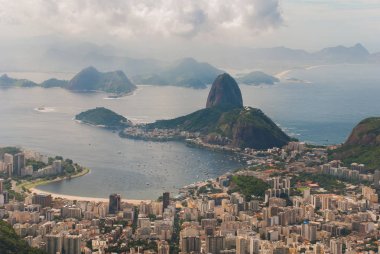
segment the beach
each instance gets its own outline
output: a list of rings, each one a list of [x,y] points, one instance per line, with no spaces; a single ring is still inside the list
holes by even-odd
[[[52,198],[60,198],[70,200],[82,201],[99,202],[109,202],[109,199],[105,198],[87,197],[79,196],[67,195],[54,193],[38,190],[40,189],[35,188],[31,188],[28,190],[32,193],[40,194],[42,193],[47,194],[52,196]],[[153,201],[151,200],[147,200],[129,199],[122,199],[122,202],[126,202],[134,205],[138,205],[142,202],[149,203]]]

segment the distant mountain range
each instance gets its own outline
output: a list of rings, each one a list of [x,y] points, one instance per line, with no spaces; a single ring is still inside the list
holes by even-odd
[[[36,68],[51,68],[62,71],[76,69],[80,66],[87,64],[85,68],[70,81],[51,79],[39,84],[43,87],[63,87],[72,90],[88,91],[93,90],[99,90],[111,93],[127,93],[136,89],[133,83],[138,84],[168,86],[168,85],[201,89],[212,83],[215,77],[225,72],[209,63],[198,61],[192,58],[184,58],[171,63],[153,59],[141,59],[117,56],[121,52],[111,47],[100,47],[93,44],[81,44],[67,47],[51,48],[44,53],[45,61],[40,61]],[[221,54],[215,54],[214,62],[218,62],[222,65],[236,69],[264,69],[273,73],[293,68],[324,64],[355,63],[380,63],[380,53],[371,54],[363,45],[357,44],[351,47],[339,46],[326,48],[313,53],[302,50],[289,49],[284,47],[253,49],[240,48],[229,51],[225,51]],[[280,81],[275,77],[261,71],[254,71],[235,76],[238,82],[250,85],[273,84]],[[21,86],[26,87],[38,85],[31,81],[20,79],[13,79],[3,75],[0,79],[0,86]],[[53,62],[49,67],[43,67],[44,62],[48,63]],[[108,71],[100,73],[96,68]],[[109,71],[117,69],[122,71]],[[87,66],[97,66],[91,68]],[[126,77],[131,76],[131,80]]]
[[[138,84],[161,85],[172,85],[185,87],[200,88],[206,88],[207,84],[211,84],[215,77],[224,72],[207,63],[199,62],[192,58],[184,58],[172,64],[158,73],[141,75],[137,75],[133,77],[133,81]]]
[[[270,70],[271,72],[275,72],[298,67],[304,67],[313,65],[328,64],[350,63],[354,64],[367,63],[380,63],[380,53],[369,53],[367,49],[359,43],[350,47],[340,45],[335,47],[330,47],[314,52],[309,52],[304,50],[287,48],[288,47],[260,48],[236,48],[225,50],[223,54],[212,54],[209,60],[212,62],[218,62],[219,65],[225,68],[242,69],[252,68]]]
[[[74,91],[86,92],[97,91],[102,91],[113,94],[117,96],[124,95],[133,91],[137,88],[128,78],[123,71],[104,72],[100,72],[93,67],[88,67],[78,72],[70,81],[64,80],[59,80],[54,78],[46,80],[40,84],[24,79],[18,79],[10,78],[5,74],[0,77],[0,87],[34,87],[39,86],[46,88],[59,87]]]
[[[74,72],[92,65],[99,70],[106,72],[114,70],[121,70],[137,84],[142,83],[168,85],[166,84],[195,87],[205,87],[201,84],[208,84],[212,82],[208,76],[205,76],[201,73],[212,73],[217,75],[221,73],[220,68],[237,70],[241,69],[264,70],[272,74],[283,70],[314,65],[346,63],[380,63],[380,52],[371,53],[360,43],[349,47],[345,46],[328,47],[315,52],[310,52],[303,50],[284,47],[262,48],[245,48],[241,47],[209,48],[201,55],[193,55],[197,59],[204,60],[199,62],[189,58],[172,61],[150,58],[139,58],[134,52],[127,49],[122,50],[109,45],[101,46],[91,43],[64,43],[57,40],[47,43],[44,38],[43,43],[30,45],[23,51],[17,51],[18,54],[12,54],[0,47],[0,53],[4,59],[0,64],[0,72],[21,71],[46,71]],[[208,72],[202,71],[209,68]]]

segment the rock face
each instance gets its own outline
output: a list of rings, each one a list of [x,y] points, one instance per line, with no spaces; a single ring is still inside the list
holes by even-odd
[[[217,107],[243,107],[242,95],[239,87],[235,80],[229,75],[229,74],[225,73],[218,76],[213,83],[207,99],[206,108]]]
[[[355,145],[368,146],[376,146],[380,145],[380,117],[371,117],[373,118],[368,118],[360,122],[352,131],[349,137],[345,143],[344,142],[344,146],[351,146]]]
[[[137,88],[126,76],[122,71],[107,72],[105,73],[100,72],[93,67],[88,67],[81,71],[70,80],[68,85],[68,89],[78,91],[104,91],[110,93],[114,93],[119,94],[128,93]]]

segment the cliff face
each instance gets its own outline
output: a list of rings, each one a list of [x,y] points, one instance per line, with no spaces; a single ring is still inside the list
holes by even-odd
[[[215,106],[222,107],[243,107],[243,102],[241,92],[235,80],[229,75],[229,74],[225,73],[218,76],[213,83],[207,99],[206,108],[217,107]]]

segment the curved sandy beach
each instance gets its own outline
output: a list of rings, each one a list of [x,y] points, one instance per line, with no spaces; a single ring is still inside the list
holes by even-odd
[[[30,188],[29,190],[31,193],[42,194],[40,193],[49,194],[54,198],[60,198],[70,200],[82,201],[99,202],[106,202],[110,201],[106,198],[85,197],[80,196],[76,196],[60,194],[43,191],[40,190],[36,188]],[[146,200],[128,199],[122,199],[123,203],[124,202],[130,203],[134,205],[138,205],[142,202],[150,203],[153,200]]]

